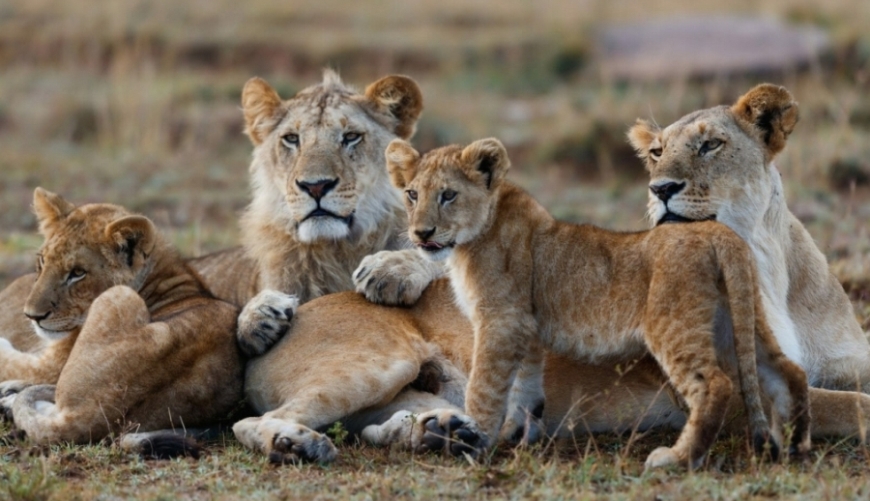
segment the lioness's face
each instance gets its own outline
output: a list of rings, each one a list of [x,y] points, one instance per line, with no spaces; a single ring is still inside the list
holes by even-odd
[[[150,222],[140,216],[132,216],[120,207],[106,204],[91,204],[76,208],[55,194],[37,188],[34,198],[34,205],[45,240],[37,255],[37,279],[25,304],[24,313],[31,321],[37,333],[44,338],[51,340],[61,339],[84,324],[89,307],[100,294],[115,285],[127,285],[139,290],[144,271],[149,267],[148,257],[153,228]]]
[[[409,239],[427,257],[434,260],[441,260],[449,257],[454,247],[471,242],[480,235],[490,221],[494,210],[498,188],[510,164],[503,146],[495,138],[475,142],[463,149],[458,146],[447,146],[431,151],[422,157],[406,142],[398,140],[392,142],[386,152],[388,169],[394,185],[404,190],[406,208],[409,218]]]
[[[273,188],[274,196],[283,199],[272,206],[284,208],[283,221],[303,242],[344,239],[359,231],[364,232],[375,227],[378,215],[384,211],[382,196],[373,196],[379,191],[390,192],[384,167],[383,152],[389,141],[397,137],[409,137],[422,107],[419,88],[407,77],[387,77],[371,85],[363,96],[344,86],[335,75],[328,74],[323,83],[304,90],[283,103],[272,88],[262,80],[251,79],[242,94],[248,134],[256,146],[252,168],[255,183]]]
[[[629,132],[629,138],[650,173],[648,209],[652,224],[707,220],[719,220],[735,229],[752,227],[755,220],[763,215],[766,207],[756,206],[769,200],[775,188],[771,160],[785,144],[785,139],[797,121],[797,107],[786,90],[768,84],[753,89],[732,106],[720,106],[691,113],[662,130],[647,121],[639,121]]]

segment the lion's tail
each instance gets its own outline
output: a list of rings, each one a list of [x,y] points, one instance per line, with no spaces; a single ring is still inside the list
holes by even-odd
[[[762,405],[757,363],[756,342],[764,352],[770,352],[769,347],[771,337],[755,331],[760,321],[766,326],[763,313],[754,262],[747,245],[735,235],[729,233],[726,238],[717,238],[715,248],[727,292],[733,328],[733,337],[737,359],[737,366],[741,390],[756,448],[762,448],[766,442],[771,444],[771,456],[776,456],[778,452],[770,434],[770,426]],[[779,351],[778,346],[774,346],[774,351]]]
[[[199,458],[202,450],[201,441],[213,439],[223,431],[217,427],[207,429],[163,430],[144,432],[127,433],[121,436],[119,443],[121,449],[150,459],[169,459],[177,457],[191,457],[195,459]]]

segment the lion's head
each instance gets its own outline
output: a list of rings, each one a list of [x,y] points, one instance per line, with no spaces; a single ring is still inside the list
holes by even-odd
[[[251,167],[255,198],[249,213],[251,223],[268,215],[274,224],[304,243],[326,240],[339,240],[376,231],[384,215],[399,205],[397,194],[390,188],[384,168],[384,149],[392,138],[410,138],[422,109],[422,95],[415,81],[403,76],[387,76],[368,86],[362,95],[345,86],[334,72],[326,71],[322,83],[307,88],[285,101],[263,79],[251,78],[243,89],[242,101],[247,133],[255,147]]]
[[[387,166],[392,183],[405,191],[405,203],[409,218],[409,237],[421,252],[433,260],[440,260],[449,256],[454,246],[470,242],[482,233],[491,222],[492,215],[496,207],[496,193],[510,167],[510,162],[504,146],[497,139],[490,138],[476,141],[464,148],[454,145],[435,149],[422,156],[407,142],[395,139],[386,150]]]
[[[784,147],[787,139],[798,121],[798,106],[786,88],[764,83],[752,89],[731,106],[721,106],[697,111],[687,115],[664,129],[641,119],[628,132],[629,140],[650,173],[649,215],[653,224],[714,219],[723,222],[745,237],[759,224],[775,191],[781,189],[779,177],[772,164],[773,159]]]
[[[56,194],[37,188],[34,193],[33,207],[39,222],[40,233],[46,238],[37,255],[37,279],[25,304],[24,313],[32,322],[38,335],[49,340],[59,340],[83,325],[90,305],[100,294],[115,285],[126,285],[138,291],[153,265],[151,255],[159,238],[152,222],[145,217],[131,214],[119,206],[107,204],[88,204],[77,208]]]

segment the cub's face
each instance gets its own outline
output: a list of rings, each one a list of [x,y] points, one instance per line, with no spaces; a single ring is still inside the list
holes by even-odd
[[[405,204],[409,219],[409,238],[424,255],[433,260],[441,260],[448,257],[456,245],[466,244],[477,238],[490,222],[495,208],[497,191],[510,164],[505,149],[497,139],[485,139],[473,143],[464,149],[458,146],[447,146],[431,151],[422,157],[406,142],[397,140],[392,142],[386,152],[388,168],[393,184],[404,191]]]
[[[373,84],[361,95],[344,86],[335,74],[328,72],[323,83],[306,89],[287,101],[282,101],[271,87],[260,79],[250,79],[243,92],[243,103],[248,133],[256,147],[252,167],[255,190],[265,193],[266,203],[291,233],[304,242],[347,238],[356,231],[364,233],[375,229],[391,197],[395,205],[395,193],[389,186],[384,168],[383,151],[391,139],[411,136],[422,108],[422,100],[419,89],[408,77],[393,76],[384,78]]]
[[[691,113],[662,130],[647,121],[639,121],[629,132],[629,139],[650,172],[648,212],[653,224],[707,220],[718,220],[737,230],[753,228],[764,214],[778,181],[770,164],[773,158],[784,146],[785,140],[797,121],[797,106],[784,88],[761,84],[730,107],[720,106]]]
[[[34,196],[34,206],[45,241],[37,255],[37,279],[25,304],[24,313],[31,321],[38,335],[49,340],[60,340],[84,324],[89,307],[100,294],[115,285],[127,285],[138,290],[151,267],[150,255],[153,249],[156,231],[151,222],[142,216],[131,215],[120,207],[106,204],[91,204],[76,208],[57,195],[38,188]]]

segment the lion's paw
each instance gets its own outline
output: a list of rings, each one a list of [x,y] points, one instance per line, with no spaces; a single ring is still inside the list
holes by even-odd
[[[437,409],[417,415],[415,425],[418,429],[414,435],[419,437],[419,441],[415,446],[415,450],[419,452],[436,451],[445,451],[455,456],[459,456],[465,453],[475,456],[485,447],[488,441],[485,433],[480,430],[474,420],[470,417],[457,411],[446,409]]]
[[[668,466],[677,465],[681,463],[681,459],[678,455],[672,448],[663,446],[655,449],[647,458],[645,464],[645,470],[667,467]]]
[[[267,351],[280,340],[290,327],[292,319],[299,305],[299,301],[295,295],[286,294],[273,290],[263,290],[247,303],[241,313],[238,320],[237,342],[241,350],[248,356],[256,356],[261,355]]]
[[[296,464],[302,462],[330,463],[336,459],[337,449],[328,437],[301,425],[291,425],[283,429],[274,436],[269,457],[270,462],[274,464]]]
[[[501,439],[510,444],[515,445],[524,446],[534,444],[540,441],[544,435],[544,426],[541,419],[543,412],[543,404],[535,407],[534,412],[528,412],[523,409],[517,409],[509,414],[510,417],[506,420],[501,430]]]
[[[404,251],[382,251],[364,258],[353,275],[354,282],[356,291],[365,295],[366,299],[373,303],[389,305],[414,305],[428,285],[444,271],[439,272],[440,264],[430,262],[413,250]]]

